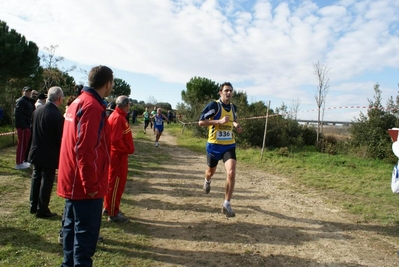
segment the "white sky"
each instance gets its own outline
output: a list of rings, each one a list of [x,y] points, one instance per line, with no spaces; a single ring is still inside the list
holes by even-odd
[[[283,101],[288,107],[295,99],[300,101],[299,119],[317,119],[316,112],[308,111],[317,108],[314,98],[318,81],[313,72],[313,63],[319,61],[329,67],[330,86],[325,107],[366,106],[374,94],[373,87],[378,81],[385,101],[390,95],[397,97],[399,78],[399,0],[290,1],[242,0],[119,0],[115,1],[101,0],[92,1],[86,0],[1,0],[0,5],[0,17],[7,25],[38,45],[41,50],[52,45],[59,45],[55,54],[65,57],[67,63],[88,70],[95,65],[107,65],[113,69],[117,78],[122,78],[131,85],[133,99],[148,101],[151,97],[160,102],[168,102],[174,106],[181,101],[181,92],[192,77],[204,77],[219,83],[230,80],[236,90],[246,91],[249,101],[271,101],[271,108],[280,107]],[[342,109],[326,111],[325,119],[349,121],[367,109]],[[77,83],[83,75],[73,73]]]

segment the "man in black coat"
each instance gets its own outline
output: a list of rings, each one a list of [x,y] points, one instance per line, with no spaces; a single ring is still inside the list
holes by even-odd
[[[48,92],[48,103],[37,108],[33,114],[33,130],[32,143],[29,155],[29,160],[33,166],[30,197],[30,212],[40,218],[46,218],[55,216],[56,214],[50,211],[49,207],[50,198],[55,177],[57,167],[58,169],[60,148],[63,128],[64,118],[59,109],[64,97],[61,87],[51,87]]]

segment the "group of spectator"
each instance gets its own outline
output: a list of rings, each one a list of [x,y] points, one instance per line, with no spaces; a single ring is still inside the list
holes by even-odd
[[[107,112],[107,104],[104,99],[109,95],[114,84],[113,70],[105,66],[98,66],[91,69],[88,76],[88,87],[77,87],[77,95],[67,99],[64,116],[58,108],[64,101],[63,89],[55,85],[48,90],[47,101],[43,102],[43,95],[36,92],[37,102],[33,97],[34,90],[27,86],[22,89],[22,97],[17,100],[15,110],[16,124],[18,136],[18,143],[16,155],[16,169],[26,169],[33,165],[30,198],[30,212],[40,218],[47,218],[57,216],[49,208],[50,198],[57,168],[58,171],[57,194],[65,199],[65,206],[62,217],[62,228],[60,232],[62,239],[64,258],[61,266],[92,266],[92,258],[94,254],[99,236],[102,215],[107,216],[107,220],[113,222],[128,222],[129,218],[122,213],[119,207],[121,198],[126,184],[128,165],[128,155],[134,153],[134,145],[132,133],[126,117],[130,107],[130,102],[127,96],[118,96],[111,112]],[[30,152],[26,158],[26,151]],[[32,141],[29,149],[29,140]]]
[[[130,108],[130,102],[127,96],[118,96],[112,104],[107,106],[105,99],[111,92],[114,85],[113,71],[108,67],[100,65],[91,69],[88,76],[88,87],[78,86],[76,96],[68,98],[64,115],[60,113],[59,106],[65,101],[62,87],[55,86],[48,89],[48,95],[40,94],[27,86],[22,89],[22,97],[16,101],[15,115],[18,138],[18,144],[16,154],[16,169],[26,169],[33,165],[30,196],[30,212],[40,218],[47,218],[57,216],[48,208],[57,168],[58,172],[57,194],[65,200],[60,234],[64,257],[61,267],[78,266],[93,266],[92,260],[100,235],[101,217],[106,216],[109,222],[128,222],[129,218],[120,210],[120,201],[126,185],[128,168],[128,155],[134,153],[135,149],[132,133],[127,119]],[[224,161],[226,172],[225,197],[221,211],[227,218],[236,216],[230,202],[234,191],[236,166],[235,133],[242,133],[242,127],[237,121],[237,107],[230,102],[234,90],[230,83],[223,83],[219,89],[220,100],[209,103],[202,111],[198,124],[208,128],[207,163],[203,188],[205,194],[209,194],[211,189],[211,179],[220,160]],[[161,108],[155,108],[150,114],[147,107],[142,117],[144,117],[144,134],[149,124],[153,127],[155,136],[155,146],[159,147],[159,139],[163,131],[163,124],[165,120],[169,123],[173,117],[171,110],[164,116]],[[48,99],[43,102],[43,97]]]

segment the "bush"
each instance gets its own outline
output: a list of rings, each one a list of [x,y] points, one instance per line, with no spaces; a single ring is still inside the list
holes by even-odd
[[[329,135],[323,137],[316,143],[316,147],[317,151],[324,153],[326,153],[332,155],[336,155],[337,153],[337,142],[338,144],[336,137]]]
[[[275,152],[277,155],[287,157],[289,156],[289,149],[286,147],[282,147],[278,149]]]

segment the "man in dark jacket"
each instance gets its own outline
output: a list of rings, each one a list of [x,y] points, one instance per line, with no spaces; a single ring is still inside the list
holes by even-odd
[[[23,96],[16,100],[15,113],[15,125],[17,129],[18,141],[17,149],[16,154],[16,162],[15,169],[20,170],[25,169],[31,167],[25,160],[31,134],[30,126],[31,118],[32,114],[34,110],[34,105],[31,100],[32,89],[26,85],[22,91]]]
[[[58,107],[62,104],[64,96],[61,87],[51,87],[48,92],[48,103],[37,108],[33,114],[33,124],[32,143],[29,155],[29,161],[34,165],[32,175],[30,198],[30,212],[40,218],[54,217],[56,214],[50,211],[49,206],[50,198],[55,177],[55,173],[59,163],[59,155],[63,128],[64,118]]]

